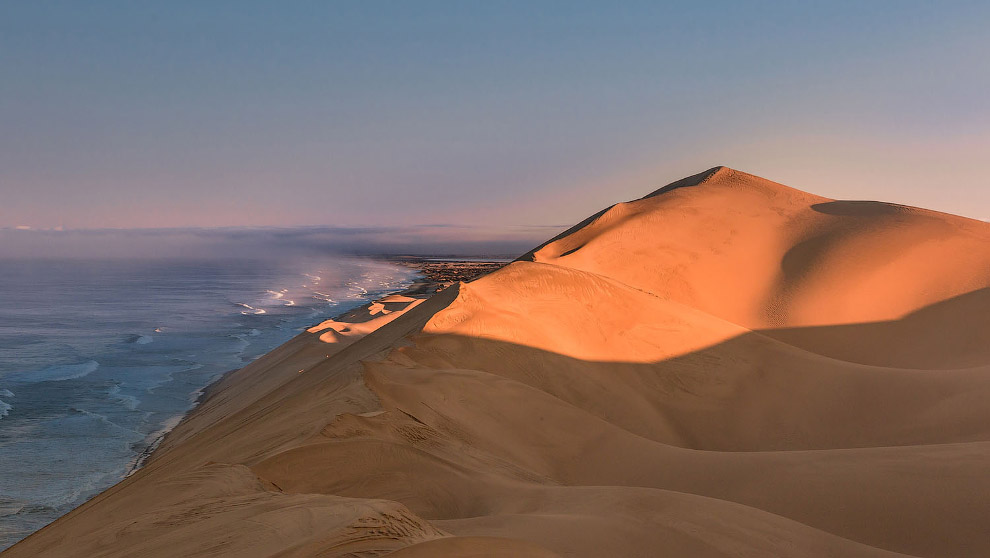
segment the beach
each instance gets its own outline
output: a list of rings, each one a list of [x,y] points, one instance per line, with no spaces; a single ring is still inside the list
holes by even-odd
[[[405,310],[414,306],[455,282],[471,281],[504,266],[505,262],[494,262],[483,259],[468,261],[455,259],[394,256],[382,259],[391,263],[397,263],[417,273],[407,287],[384,294],[386,295],[305,329],[308,334],[321,333],[320,340],[335,345],[337,350],[373,331],[398,316]],[[202,404],[211,400],[215,395],[226,391],[228,386],[238,381],[235,377],[240,370],[231,370],[200,390],[195,407],[167,429],[144,450],[128,471],[128,476],[139,470],[163,442],[170,443],[169,436],[175,426],[191,419],[199,411]],[[296,339],[309,337],[303,333]]]
[[[0,551],[114,484],[140,467],[165,436],[203,396],[204,386],[212,385],[224,372],[241,367],[284,342],[313,323],[422,282],[415,258],[353,258],[330,254],[320,257],[237,258],[227,254],[215,262],[199,258],[146,258],[142,259],[72,258],[4,260],[0,296],[5,303],[0,312],[0,546]],[[226,247],[247,253],[259,245],[251,235]]]
[[[892,203],[830,199],[726,167],[716,167],[669,184],[636,200],[611,205],[509,263],[410,261],[425,277],[405,291],[390,294],[313,326],[253,362],[222,376],[132,475],[4,552],[4,557],[122,556],[398,556],[605,556],[982,557],[990,554],[985,525],[990,514],[990,408],[990,223]]]

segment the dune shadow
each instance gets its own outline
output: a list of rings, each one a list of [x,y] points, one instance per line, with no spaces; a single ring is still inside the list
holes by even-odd
[[[802,450],[946,443],[990,439],[990,410],[977,402],[990,395],[990,327],[990,287],[942,301],[894,321],[756,330],[695,351],[656,362],[586,360],[535,347],[489,338],[444,334],[414,335],[416,346],[440,357],[453,368],[479,370],[515,380],[550,394],[633,433],[668,444],[697,449],[731,451]]]
[[[838,200],[834,201],[814,204],[810,207],[815,211],[819,213],[836,216],[861,217],[873,217],[883,215],[890,215],[900,213],[911,208],[902,205],[884,202],[874,201],[846,200]]]
[[[990,364],[990,348],[990,288],[983,288],[932,304],[896,320],[835,325],[796,327],[759,330],[761,334],[803,349],[832,358],[860,364],[910,369],[960,369]]]

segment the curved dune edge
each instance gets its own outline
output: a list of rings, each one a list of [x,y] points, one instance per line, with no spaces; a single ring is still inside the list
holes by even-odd
[[[471,283],[455,285],[428,299],[391,297],[310,330],[222,381],[205,401],[169,435],[142,470],[5,552],[5,556],[864,556],[990,556],[985,529],[990,512],[990,407],[990,224],[879,202],[835,202],[720,166],[601,212],[504,268]]]

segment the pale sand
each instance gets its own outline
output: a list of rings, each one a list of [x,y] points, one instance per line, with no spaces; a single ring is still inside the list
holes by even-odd
[[[5,556],[397,556],[715,556],[990,557],[990,225],[950,215],[876,202],[835,202],[723,167],[680,181],[640,200],[613,206],[505,268],[471,283],[456,284],[429,299],[391,297],[342,319],[321,324],[222,381],[205,402],[175,429],[139,472],[6,552]]]

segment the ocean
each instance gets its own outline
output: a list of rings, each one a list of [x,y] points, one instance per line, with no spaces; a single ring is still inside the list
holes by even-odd
[[[234,256],[223,257],[101,258],[0,258],[0,551],[122,479],[135,466],[138,456],[191,409],[204,387],[228,370],[239,368],[284,342],[308,326],[412,283],[414,271],[378,260],[337,256],[311,256],[287,259]]]

